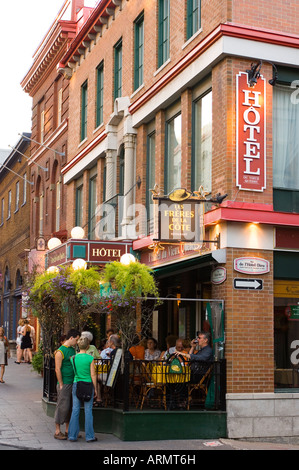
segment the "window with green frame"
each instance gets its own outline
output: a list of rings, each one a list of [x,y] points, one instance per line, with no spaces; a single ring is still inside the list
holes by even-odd
[[[103,105],[104,101],[103,97],[104,97],[103,93],[104,89],[104,64],[102,61],[97,68],[96,74],[97,72],[97,81],[96,102],[96,127],[98,127],[103,121]]]
[[[80,179],[77,183],[76,189],[75,200],[76,207],[75,208],[75,226],[79,226],[82,227],[83,223],[83,185],[82,178],[80,178]]]
[[[170,49],[170,0],[159,0],[158,7],[158,67],[160,67],[169,59]]]
[[[173,190],[181,187],[181,118],[181,112],[173,117],[170,118],[166,123],[166,134],[165,139],[166,147],[165,156],[164,179],[164,191],[166,195]]]
[[[150,125],[148,130],[149,132],[147,136],[147,171],[146,176],[147,174],[146,181],[146,202],[147,224],[147,235],[153,232],[151,225],[152,223],[153,215],[151,209],[151,195],[150,190],[154,188],[155,184],[155,151],[156,135],[154,125]]]
[[[273,205],[275,211],[290,212],[299,213],[299,158],[298,154],[299,142],[299,133],[298,135],[299,121],[298,90],[296,86],[299,80],[299,69],[277,66],[278,78],[276,85],[273,89],[273,112],[272,116],[273,122]]]
[[[192,165],[191,184],[193,192],[201,186],[207,191],[211,191],[212,150],[212,91],[209,90],[193,101],[192,120]]]
[[[138,89],[143,83],[144,59],[144,14],[142,13],[135,22],[134,27],[135,32],[134,43],[134,90]]]
[[[191,38],[201,27],[201,0],[187,0],[187,40]]]
[[[87,136],[87,101],[88,103],[87,97],[88,85],[87,80],[81,87],[81,141],[85,139]]]
[[[115,99],[122,96],[122,39],[120,39],[114,47],[114,99]]]
[[[97,200],[97,171],[96,167],[90,171],[89,188],[89,207],[88,216],[89,220],[88,227],[89,227],[88,234],[88,238],[90,239],[94,239],[95,237],[96,220]]]

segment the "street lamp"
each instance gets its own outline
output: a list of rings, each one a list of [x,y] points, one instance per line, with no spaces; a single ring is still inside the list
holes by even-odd
[[[83,259],[79,258],[75,260],[74,260],[72,264],[72,266],[74,270],[87,269],[87,262]]]
[[[81,227],[79,226],[75,226],[71,231],[71,238],[74,239],[83,239],[85,235],[84,229]]]
[[[48,249],[51,250],[59,246],[60,244],[61,246],[61,240],[55,237],[51,237],[53,238],[49,239],[48,244]]]
[[[124,265],[129,265],[131,263],[136,262],[136,259],[133,254],[127,253],[123,255],[122,255],[120,259],[120,263],[122,263]]]

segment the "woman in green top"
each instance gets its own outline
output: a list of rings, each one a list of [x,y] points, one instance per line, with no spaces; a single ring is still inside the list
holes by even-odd
[[[90,400],[84,403],[85,425],[85,437],[87,442],[92,442],[97,440],[94,434],[92,409],[93,405],[93,396],[96,396],[96,375],[95,371],[94,360],[92,356],[86,353],[90,343],[86,337],[80,337],[77,343],[80,351],[73,359],[75,364],[75,374],[72,393],[73,403],[72,413],[68,433],[68,439],[71,441],[76,441],[80,430],[79,421],[79,417],[81,404],[80,400],[76,397],[77,383],[79,381],[92,382],[94,386],[94,393]]]

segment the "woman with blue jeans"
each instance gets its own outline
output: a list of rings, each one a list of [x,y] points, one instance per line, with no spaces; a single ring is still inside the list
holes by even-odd
[[[94,386],[94,390],[91,399],[84,403],[85,425],[85,437],[87,442],[93,442],[97,440],[94,434],[93,421],[93,415],[92,411],[93,405],[93,399],[96,394],[96,375],[93,357],[86,353],[89,346],[89,340],[85,337],[80,337],[77,344],[78,344],[80,351],[73,359],[75,363],[75,375],[72,392],[73,404],[72,413],[69,425],[68,434],[68,439],[71,441],[77,441],[78,435],[80,430],[79,421],[81,402],[76,396],[77,384],[78,381],[92,382]]]

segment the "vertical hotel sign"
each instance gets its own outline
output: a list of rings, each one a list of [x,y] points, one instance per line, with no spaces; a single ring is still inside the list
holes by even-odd
[[[237,185],[241,190],[256,191],[263,191],[266,187],[266,89],[265,80],[261,75],[254,87],[248,86],[248,77],[247,73],[241,72],[237,75],[236,86],[236,96],[237,100],[236,107],[236,128],[237,134],[236,143],[237,159],[236,163],[237,175]]]

